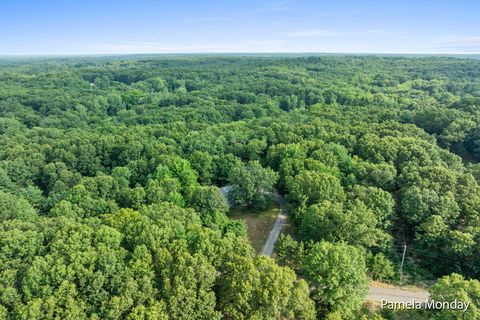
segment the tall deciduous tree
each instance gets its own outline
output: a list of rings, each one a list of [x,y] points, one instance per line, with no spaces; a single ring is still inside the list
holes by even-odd
[[[352,317],[353,313],[360,308],[364,297],[367,291],[367,287],[368,283],[366,275],[366,267],[363,252],[358,248],[342,243],[319,242],[313,245],[309,250],[302,262],[302,272],[313,289],[311,293],[311,297],[315,302],[318,315],[325,316],[330,313],[339,312],[346,317]]]
[[[302,171],[288,182],[288,197],[298,205],[310,205],[321,202],[326,200],[329,201],[342,202],[345,198],[344,191],[338,178],[329,173],[309,171]]]
[[[233,169],[230,175],[230,181],[232,185],[232,188],[228,195],[229,199],[235,206],[242,207],[254,207],[261,208],[267,206],[272,193],[274,192],[274,186],[278,178],[278,174],[271,169],[262,167],[258,161],[251,161],[246,165],[242,165]]]

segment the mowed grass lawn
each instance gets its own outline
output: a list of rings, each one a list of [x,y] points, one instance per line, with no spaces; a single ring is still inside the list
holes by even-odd
[[[244,221],[247,227],[248,237],[257,253],[260,253],[267,237],[271,229],[278,214],[280,209],[276,203],[274,203],[268,208],[263,210],[251,209],[231,209],[229,216],[233,219],[240,220]]]

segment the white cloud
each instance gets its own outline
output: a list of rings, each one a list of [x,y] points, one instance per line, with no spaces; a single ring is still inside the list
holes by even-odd
[[[133,42],[111,43],[81,44],[72,44],[73,47],[82,49],[75,53],[81,54],[85,53],[94,54],[125,54],[148,53],[217,53],[240,52],[275,52],[288,51],[288,47],[285,47],[285,43],[280,40],[258,39],[250,39],[252,40],[241,41],[234,43],[191,44],[176,44],[157,42]]]
[[[87,49],[83,45],[81,46],[90,52],[109,53],[178,53],[201,52],[223,52],[239,50],[242,48],[238,46],[226,44],[197,44],[193,45],[187,44],[171,44],[155,42],[126,42],[122,43],[102,43],[89,45]]]
[[[447,38],[445,42],[450,43],[466,44],[467,46],[468,44],[475,45],[480,45],[480,36],[463,36],[461,37],[455,37]]]
[[[480,36],[475,36],[471,37],[465,37],[462,39],[460,41],[466,44],[473,44],[480,45]]]
[[[444,52],[464,53],[466,54],[471,53],[476,54],[480,53],[480,36],[451,36],[449,37],[445,37],[441,40],[437,42],[434,46],[435,49]]]
[[[365,36],[370,35],[381,34],[383,33],[377,30],[355,31],[337,31],[325,29],[310,29],[308,30],[304,30],[288,32],[284,33],[284,36],[294,38],[318,37],[329,37],[350,36]]]

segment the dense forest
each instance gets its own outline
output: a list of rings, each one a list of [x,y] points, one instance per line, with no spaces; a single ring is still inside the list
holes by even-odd
[[[395,283],[428,284],[432,297],[468,300],[472,304],[466,313],[447,311],[406,315],[423,319],[480,319],[480,199],[480,59],[444,57],[316,56],[309,57],[267,56],[151,56],[2,59],[0,67],[0,319],[394,319],[403,315],[361,309],[370,279]],[[285,196],[294,231],[279,238],[274,259],[257,254],[249,242],[245,225],[229,217],[228,204],[217,187],[231,185],[230,202],[237,207],[265,208],[273,191]],[[404,246],[407,250],[402,279],[398,270]]]

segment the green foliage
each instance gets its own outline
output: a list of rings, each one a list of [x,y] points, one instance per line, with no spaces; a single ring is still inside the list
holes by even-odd
[[[157,180],[148,180],[145,191],[146,195],[145,194],[147,203],[151,204],[155,203],[168,202],[182,206],[186,203],[183,196],[181,193],[181,187],[180,183],[177,179],[173,178],[164,178],[159,181]]]
[[[218,188],[212,186],[210,187],[198,187],[193,190],[192,195],[190,201],[190,206],[194,209],[201,214],[206,215],[217,211],[225,213],[228,209],[228,205],[226,200]]]
[[[396,274],[395,272],[395,268],[393,264],[384,254],[380,252],[381,253],[367,255],[367,261],[366,261],[370,276],[375,280],[382,281],[386,281],[393,280]]]
[[[465,312],[456,310],[442,310],[437,312],[433,312],[428,316],[432,319],[446,320],[463,319],[476,319],[480,317],[480,312],[479,308],[480,304],[480,282],[477,280],[466,280],[461,275],[453,274],[452,275],[443,277],[437,281],[435,285],[431,287],[430,291],[431,299],[438,301],[442,301],[450,302],[456,299],[459,301],[470,304],[468,309]]]
[[[315,319],[312,297],[321,318],[354,318],[363,293],[365,268],[361,252],[374,252],[367,256],[369,274],[376,279],[391,279],[391,262],[401,258],[393,243],[408,242],[406,269],[421,275],[443,276],[455,272],[472,279],[480,277],[480,167],[479,83],[480,64],[479,60],[447,57],[396,57],[350,56],[272,57],[198,56],[0,59],[0,319],[274,319]],[[230,196],[235,206],[263,207],[273,195],[294,220],[296,240],[282,236],[276,246],[278,263],[294,270],[308,282],[297,279],[291,269],[277,266],[273,260],[254,256],[243,224],[227,218],[225,202],[216,187],[232,184]],[[463,298],[475,299],[475,281],[450,277],[436,285],[449,294],[459,291]],[[288,204],[275,193],[285,194]]]
[[[346,318],[352,318],[355,311],[359,309],[366,294],[367,290],[368,280],[367,282],[365,261],[363,254],[358,248],[342,243],[333,244],[328,242],[319,242],[312,246],[308,251],[302,262],[302,273],[313,288],[311,295],[316,305],[317,313],[324,316],[337,312]]]
[[[295,273],[288,268],[277,266],[271,258],[261,257],[252,258],[239,258],[226,265],[225,274],[219,282],[220,296],[219,307],[225,310],[225,317],[231,319],[315,319],[314,303],[308,296],[308,287],[304,281],[295,282]]]
[[[258,161],[250,161],[247,165],[234,168],[230,175],[230,181],[232,185],[232,188],[228,195],[229,199],[234,206],[241,207],[247,207],[264,208],[268,206],[271,196],[274,191],[274,186],[278,178],[278,174],[269,168],[263,168]]]
[[[395,203],[393,198],[391,194],[379,188],[375,187],[367,187],[356,185],[353,189],[351,195],[366,205],[367,208],[373,211],[380,225],[384,230],[391,226],[392,216],[394,212],[394,207]]]
[[[37,212],[35,210],[28,201],[17,197],[8,193],[0,191],[0,223],[10,219],[18,219],[26,221],[34,220],[37,216]]]
[[[295,270],[299,270],[301,266],[300,262],[304,259],[305,251],[304,243],[296,241],[289,235],[281,234],[278,239],[275,245],[276,258],[279,264],[287,266]]]
[[[161,164],[156,168],[156,172],[154,174],[155,179],[160,181],[166,178],[174,178],[178,180],[180,184],[182,192],[186,194],[191,191],[192,188],[196,186],[197,182],[197,174],[191,167],[190,163],[186,160],[176,156],[164,156],[160,158]]]
[[[329,173],[309,171],[302,171],[288,182],[289,199],[290,199],[299,205],[310,205],[324,201],[329,201],[342,202],[345,198],[344,191],[338,178]]]
[[[373,186],[381,188],[385,190],[390,191],[394,188],[395,179],[397,175],[397,171],[395,167],[391,164],[381,163],[377,164],[356,159],[354,159],[353,164],[353,172],[356,177],[361,184],[368,186]]]
[[[362,202],[356,202],[349,207],[345,207],[340,203],[333,203],[329,201],[325,201],[317,205],[313,205],[308,208],[305,213],[300,219],[298,231],[301,238],[305,241],[312,240],[317,242],[323,240],[333,242],[339,241],[370,248],[372,247],[385,246],[389,244],[389,236],[378,227],[378,219],[372,210],[368,209]]]

